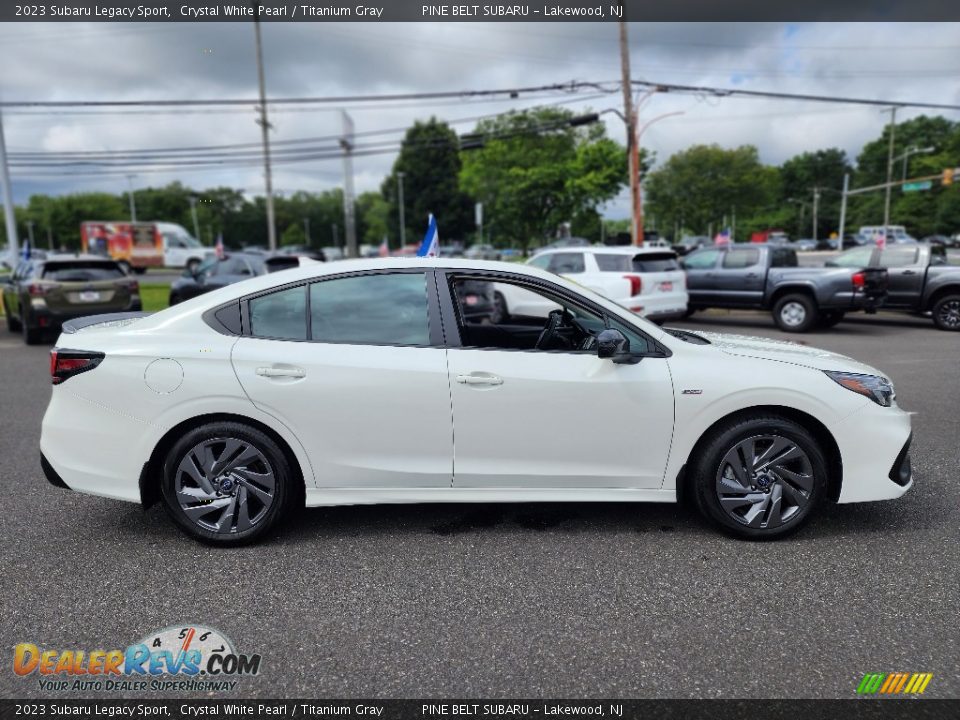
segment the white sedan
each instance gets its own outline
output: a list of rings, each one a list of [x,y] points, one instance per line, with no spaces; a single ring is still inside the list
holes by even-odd
[[[686,495],[718,527],[742,538],[774,538],[798,529],[828,500],[844,503],[896,498],[911,487],[909,415],[897,407],[892,384],[875,369],[840,355],[790,343],[662,329],[586,288],[534,267],[484,261],[396,258],[309,265],[239,282],[152,315],[98,316],[69,322],[51,353],[52,395],[41,429],[42,468],[53,485],[145,505],[161,500],[176,523],[196,538],[221,546],[251,541],[278,527],[296,506],[429,502],[632,501],[674,502]],[[457,283],[496,282],[536,294],[559,307],[547,317],[468,321],[458,304]]]

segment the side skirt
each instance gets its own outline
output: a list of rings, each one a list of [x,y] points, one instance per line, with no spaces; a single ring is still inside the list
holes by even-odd
[[[306,490],[306,507],[353,505],[437,503],[583,502],[677,502],[675,490],[641,489],[499,488],[315,488]]]

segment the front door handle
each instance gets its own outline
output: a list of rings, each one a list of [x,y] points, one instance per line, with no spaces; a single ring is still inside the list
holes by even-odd
[[[255,372],[259,376],[269,378],[304,378],[307,372],[301,368],[258,367]]]
[[[473,385],[502,385],[504,381],[500,377],[493,375],[457,375],[457,382],[462,384]]]
[[[904,270],[901,275],[907,276],[911,276],[916,274],[916,271],[912,270]]]

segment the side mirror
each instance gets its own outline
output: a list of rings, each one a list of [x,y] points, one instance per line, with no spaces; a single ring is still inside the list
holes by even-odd
[[[640,361],[640,357],[631,355],[629,341],[625,335],[620,331],[615,329],[605,329],[599,333],[597,337],[598,345],[598,357],[602,359],[610,359],[617,364],[634,364]]]

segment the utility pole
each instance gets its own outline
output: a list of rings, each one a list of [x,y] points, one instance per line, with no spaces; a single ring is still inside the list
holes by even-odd
[[[637,119],[633,103],[629,51],[626,22],[622,18],[619,22],[619,35],[622,77],[622,85],[624,105],[624,118],[627,128],[628,169],[629,173],[632,214],[632,243],[636,246],[643,246],[644,234],[642,204],[639,173],[639,151],[637,134]]]
[[[310,234],[310,221],[309,217],[304,217],[303,220],[307,247],[312,245]]]
[[[818,212],[820,197],[820,189],[818,186],[814,188],[812,213],[813,217],[813,224],[812,237],[815,242],[818,238]]]
[[[277,244],[272,184],[269,138],[269,126],[265,86],[265,78],[262,53],[262,46],[259,16],[259,6],[257,6],[255,24],[256,57],[258,74],[260,110],[260,117],[257,122],[261,125],[264,160],[264,172],[265,182],[268,241],[270,251],[276,250]]]
[[[404,184],[403,182],[405,174],[402,170],[397,172],[398,194],[399,216],[399,245],[398,249],[401,250],[405,247],[405,213],[404,190]]]
[[[332,223],[332,236],[333,246],[339,248],[340,248],[338,227],[337,223]]]
[[[200,233],[196,205],[198,199],[196,195],[190,194],[188,198],[191,208],[192,221],[194,230],[194,237],[198,240],[200,240]]]
[[[19,241],[17,235],[15,215],[15,211],[13,203],[10,177],[4,138],[2,118],[2,111],[0,111],[0,181],[2,185],[6,232],[10,249],[10,261],[15,263],[19,255]]]
[[[128,189],[130,213],[132,223],[137,223],[136,209],[133,186],[133,179],[137,175],[131,174],[126,175],[128,182]]]
[[[840,245],[841,249],[844,237],[849,186],[849,182],[850,178],[849,173],[845,173],[844,175],[839,224],[838,232],[839,236]]]
[[[897,106],[892,106],[889,111],[891,115],[889,130],[889,141],[886,185],[885,195],[884,218],[884,235],[886,236],[888,227],[890,222],[891,197],[892,183],[894,144]]]
[[[354,128],[352,120],[346,111],[341,111],[343,124],[343,134],[340,143],[343,153],[344,186],[343,197],[345,225],[346,257],[351,258],[358,257],[355,221],[354,186],[352,155],[354,132]]]

